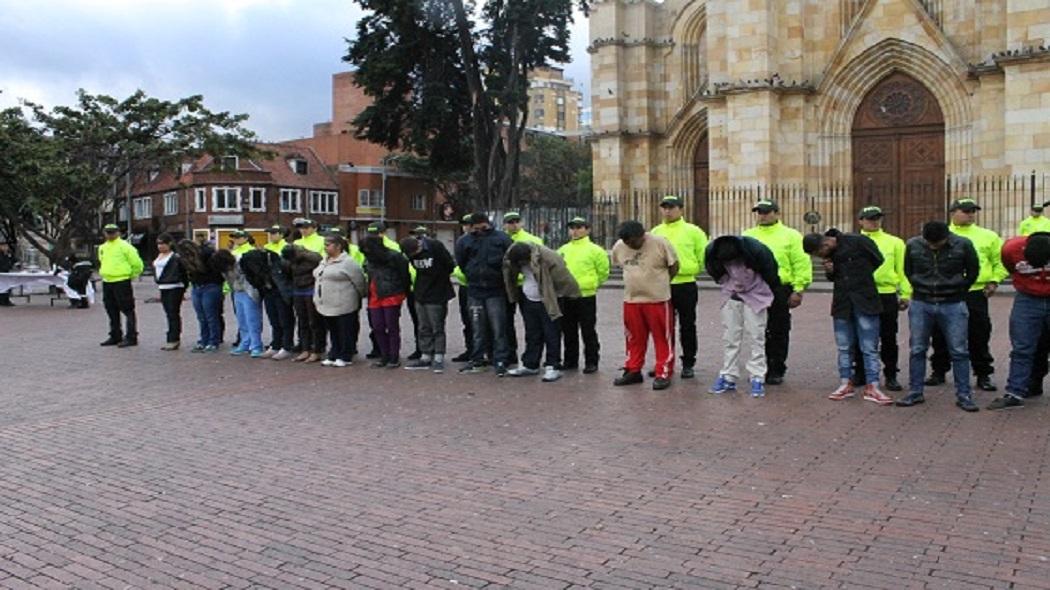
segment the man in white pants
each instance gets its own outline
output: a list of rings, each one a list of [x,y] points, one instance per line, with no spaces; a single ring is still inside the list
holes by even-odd
[[[724,363],[719,375],[708,392],[715,394],[721,394],[735,391],[740,374],[738,363],[745,335],[751,342],[751,350],[745,367],[750,376],[750,395],[756,398],[765,396],[764,377],[766,373],[765,336],[768,309],[773,300],[775,288],[780,285],[777,263],[771,251],[755,238],[726,235],[718,238],[709,244],[706,250],[705,265],[708,274],[720,285],[723,298],[721,315],[724,328]]]

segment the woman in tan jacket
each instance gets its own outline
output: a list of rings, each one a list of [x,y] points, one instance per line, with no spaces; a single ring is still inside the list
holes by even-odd
[[[352,363],[360,327],[359,314],[362,299],[367,293],[367,284],[362,267],[347,254],[348,244],[342,236],[330,235],[324,240],[325,258],[314,270],[315,284],[313,303],[321,317],[331,345],[326,359],[321,362],[323,366],[344,367]]]

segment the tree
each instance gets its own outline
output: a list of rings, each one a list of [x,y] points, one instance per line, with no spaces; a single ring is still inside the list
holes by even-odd
[[[591,171],[592,167],[590,146],[548,134],[530,133],[521,155],[521,177],[518,190],[519,199],[535,204],[552,205],[577,204],[590,201],[592,192]]]
[[[412,152],[426,159],[433,170],[447,174],[470,167],[479,201],[489,207],[515,205],[522,141],[528,117],[528,74],[533,68],[569,61],[569,30],[575,6],[587,11],[589,0],[483,0],[479,9],[463,0],[356,0],[369,14],[358,22],[357,33],[344,59],[358,68],[354,80],[374,102],[354,120],[357,136],[396,150]]]
[[[74,107],[59,106],[49,111],[40,105],[25,102],[33,117],[32,123],[26,121],[19,108],[5,111],[0,119],[0,138],[14,138],[0,144],[0,157],[5,169],[18,171],[1,180],[0,213],[19,235],[55,262],[70,252],[73,240],[97,236],[99,221],[122,198],[126,198],[133,184],[152,170],[175,166],[206,153],[245,156],[259,153],[254,146],[254,134],[241,126],[248,116],[207,110],[200,95],[172,102],[148,97],[140,90],[122,101],[105,95],[92,95],[80,90]]]

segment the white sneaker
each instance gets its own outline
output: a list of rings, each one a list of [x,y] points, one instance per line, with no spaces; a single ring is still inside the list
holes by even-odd
[[[551,382],[556,381],[562,377],[561,371],[560,371],[553,366],[546,366],[543,374],[542,381],[547,382]]]
[[[329,359],[325,359],[321,361],[321,365],[324,366],[328,367],[329,366],[333,366],[335,363],[335,361]]]
[[[292,352],[282,349],[272,356],[271,360],[279,361],[291,358],[295,356]]]
[[[507,375],[513,377],[530,376],[539,374],[539,369],[531,369],[522,365],[520,365],[507,371]]]
[[[331,366],[339,368],[347,367],[349,363],[341,359],[335,359],[337,360],[333,361]]]

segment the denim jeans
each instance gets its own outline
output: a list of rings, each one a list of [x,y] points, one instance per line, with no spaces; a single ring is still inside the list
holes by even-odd
[[[1006,387],[1007,392],[1014,397],[1023,398],[1027,395],[1031,378],[1036,351],[1042,334],[1050,325],[1050,298],[1036,297],[1016,292],[1009,322],[1009,329],[1011,346],[1009,372]]]
[[[481,362],[484,358],[485,351],[489,349],[488,337],[491,333],[494,361],[506,365],[510,362],[510,353],[507,321],[508,323],[507,300],[503,293],[481,299],[472,295],[469,299],[469,303],[474,340],[474,344],[471,348],[472,362]]]
[[[544,366],[560,367],[561,363],[561,335],[560,324],[551,318],[543,302],[531,301],[524,297],[520,302],[524,319],[526,347],[521,357],[522,364],[528,369],[539,369],[541,354],[545,352],[545,359]]]
[[[935,327],[941,330],[946,339],[952,366],[957,398],[969,398],[973,395],[969,380],[970,368],[970,361],[968,353],[968,311],[965,302],[945,303],[932,303],[913,299],[909,308],[910,343],[909,392],[921,394],[924,390],[924,383],[926,368],[926,356],[930,343],[931,335]]]
[[[851,313],[850,318],[833,318],[835,339],[838,351],[838,369],[840,379],[849,379],[852,375],[854,345],[859,348],[863,361],[865,376],[865,384],[873,383],[877,384],[879,380],[880,360],[878,354],[878,345],[880,330],[880,318],[878,314],[867,314]]]
[[[205,346],[218,346],[221,340],[220,315],[220,310],[223,303],[223,296],[221,284],[208,283],[198,286],[194,286],[191,293],[191,301],[199,324],[199,335],[198,344]]]
[[[263,352],[262,335],[262,308],[261,301],[256,301],[244,291],[234,291],[235,313],[238,324],[238,331],[240,338],[239,349],[254,352]]]

